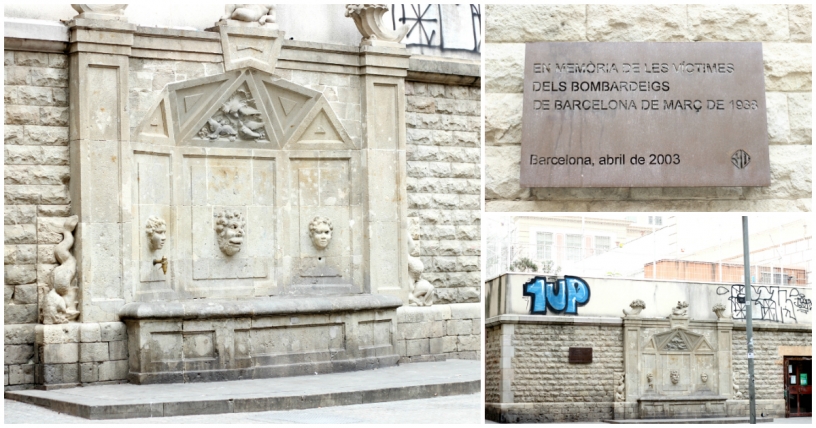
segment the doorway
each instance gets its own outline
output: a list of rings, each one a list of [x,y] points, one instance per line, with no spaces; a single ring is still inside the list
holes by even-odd
[[[808,417],[812,416],[812,357],[785,357],[784,363],[785,377],[786,417]]]

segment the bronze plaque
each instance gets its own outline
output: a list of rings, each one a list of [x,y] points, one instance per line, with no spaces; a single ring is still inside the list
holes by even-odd
[[[585,364],[592,363],[592,348],[585,348],[569,347],[569,363],[574,363]]]
[[[704,186],[770,186],[770,176],[762,43],[611,43],[543,42],[526,44],[520,184],[525,187],[681,187]]]

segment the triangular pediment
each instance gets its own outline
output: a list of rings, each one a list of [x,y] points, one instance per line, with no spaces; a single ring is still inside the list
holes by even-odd
[[[331,106],[321,93],[281,79],[263,71],[247,68],[212,76],[167,85],[165,96],[148,113],[137,128],[138,141],[183,145],[230,147],[239,144],[277,149],[284,148],[290,149],[347,150],[356,148]]]
[[[657,348],[662,352],[690,352],[696,348],[701,342],[705,342],[704,337],[699,334],[690,332],[685,329],[677,328],[667,332],[656,334],[653,338]]]

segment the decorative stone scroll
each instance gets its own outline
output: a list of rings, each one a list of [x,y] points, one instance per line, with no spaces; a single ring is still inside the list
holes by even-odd
[[[345,16],[353,19],[358,29],[363,36],[361,42],[361,46],[387,46],[402,47],[400,42],[407,34],[410,29],[409,25],[404,25],[395,31],[388,28],[383,22],[383,16],[389,9],[388,4],[347,4],[346,9]]]
[[[53,270],[50,276],[52,288],[43,299],[42,310],[42,324],[61,324],[76,320],[81,315],[77,308],[78,302],[77,296],[78,292],[76,281],[77,261],[70,251],[74,241],[73,232],[79,220],[78,216],[74,215],[66,219],[63,228],[63,240],[55,246],[54,252],[56,260],[61,264]]]

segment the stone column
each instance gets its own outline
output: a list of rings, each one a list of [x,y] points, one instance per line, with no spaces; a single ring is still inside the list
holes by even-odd
[[[501,326],[500,351],[500,384],[499,389],[500,401],[501,405],[514,403],[514,392],[512,387],[512,383],[514,378],[514,370],[512,364],[514,356],[514,347],[513,342],[514,336],[515,324],[502,323]]]
[[[717,339],[717,353],[719,374],[718,375],[718,388],[717,393],[722,396],[731,397],[732,393],[732,339],[733,321],[729,319],[723,318],[717,320],[717,330],[718,334]]]
[[[136,27],[126,21],[120,10],[103,10],[98,13],[82,13],[69,23],[69,51],[70,55],[69,84],[70,97],[69,126],[71,179],[70,186],[73,213],[79,215],[79,223],[76,229],[74,250],[78,265],[78,285],[81,293],[80,322],[118,321],[117,311],[125,302],[125,266],[130,264],[129,238],[130,224],[130,193],[121,190],[131,187],[122,181],[128,178],[128,151],[122,148],[130,138],[127,108],[128,65]]]
[[[638,357],[639,353],[639,340],[643,321],[640,319],[635,319],[628,317],[623,317],[624,349],[625,391],[625,400],[621,409],[616,402],[614,419],[635,419],[640,417],[637,414],[637,405],[636,401],[639,396],[639,383],[640,361]]]
[[[360,46],[360,62],[362,73],[363,161],[365,176],[364,208],[368,226],[366,231],[364,253],[365,289],[371,293],[395,295],[407,305],[410,285],[407,264],[407,218],[405,128],[405,102],[404,85],[410,54],[403,48],[372,46]]]

